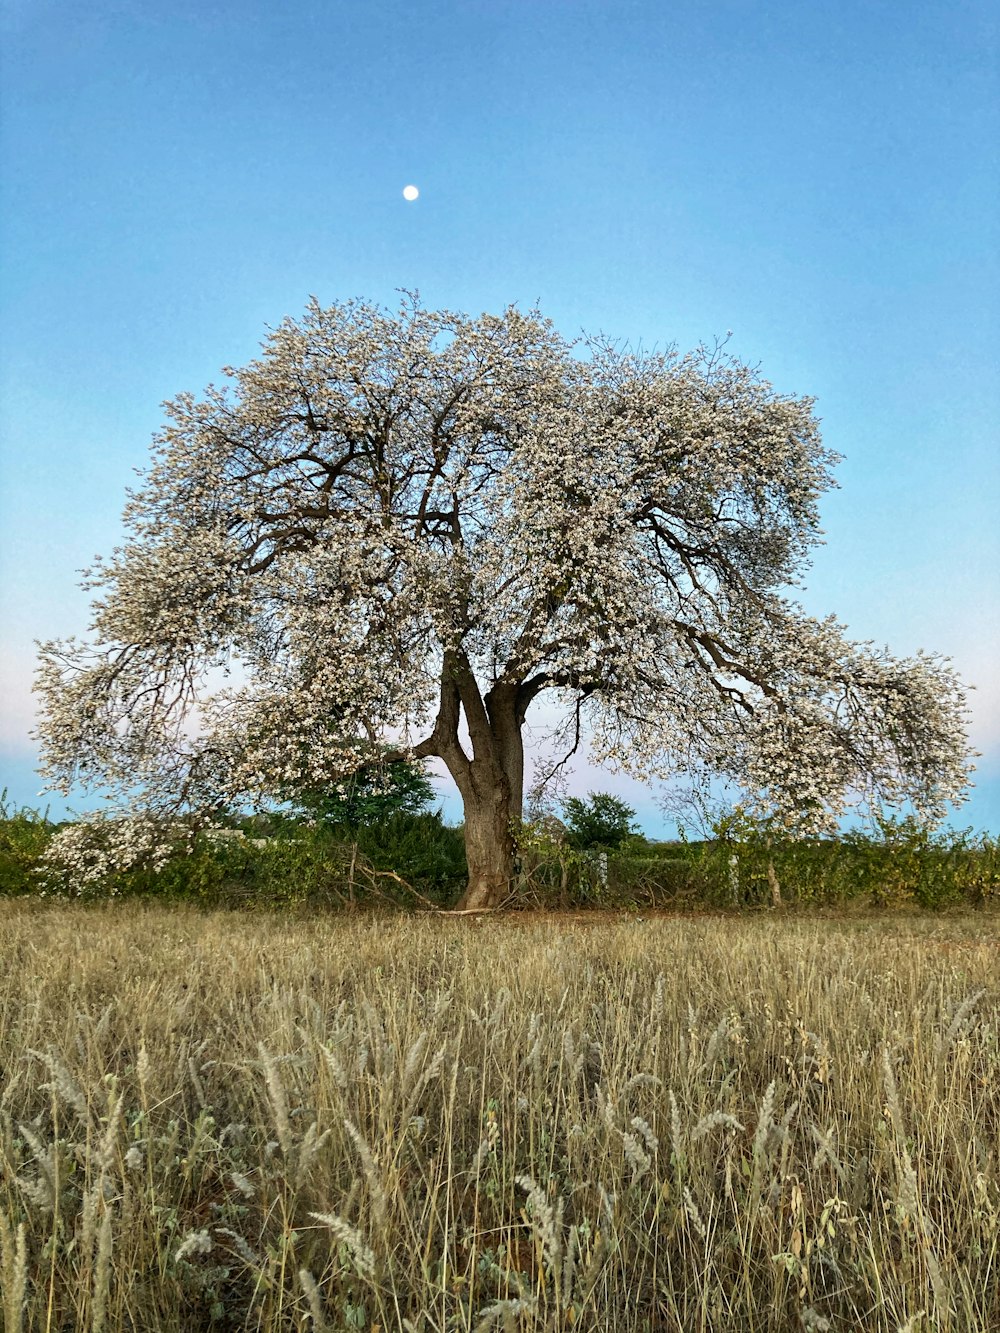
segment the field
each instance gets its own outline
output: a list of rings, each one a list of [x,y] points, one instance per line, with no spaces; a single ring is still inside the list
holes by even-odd
[[[187,1332],[198,1330],[621,1330],[1000,1330],[1000,918],[993,912],[655,917],[590,914],[490,919],[320,914],[234,914],[128,903],[54,905],[23,899],[0,902],[0,1223],[4,1330]]]

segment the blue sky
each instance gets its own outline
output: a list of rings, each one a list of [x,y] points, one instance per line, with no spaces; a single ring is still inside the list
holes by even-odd
[[[733,329],[732,348],[786,392],[815,394],[827,444],[847,456],[823,512],[828,544],[818,552],[803,598],[811,612],[837,612],[856,638],[949,653],[972,685],[973,737],[982,754],[977,790],[955,822],[1000,831],[1000,462],[996,434],[1000,411],[1000,17],[992,0],[678,3],[668,0],[442,0],[435,4],[228,0],[2,0],[2,369],[0,373],[0,780],[16,801],[35,802],[31,716],[32,640],[82,631],[88,612],[75,572],[115,544],[124,490],[144,462],[163,398],[204,384],[253,355],[266,327],[301,311],[310,292],[326,302],[354,295],[394,303],[396,288],[418,288],[426,304],[476,312],[537,302],[565,333],[587,330],[683,349]],[[581,770],[574,785],[625,791],[652,833],[663,829],[648,792]],[[422,191],[414,204],[400,194],[409,181]]]

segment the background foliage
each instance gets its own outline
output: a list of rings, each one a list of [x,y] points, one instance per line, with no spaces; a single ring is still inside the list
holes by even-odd
[[[398,813],[414,814],[426,810],[434,801],[436,792],[427,774],[426,766],[419,762],[396,762],[380,768],[367,769],[339,784],[310,788],[298,788],[289,795],[289,804],[305,816],[331,824],[356,828],[385,820]]]
[[[563,820],[550,816],[525,825],[519,834],[519,868],[511,902],[527,906],[698,907],[753,909],[783,905],[833,906],[850,900],[880,906],[911,904],[932,909],[960,903],[983,904],[1000,897],[1000,839],[971,831],[931,833],[913,819],[882,819],[834,839],[789,840],[737,810],[717,819],[708,838],[656,844],[631,831],[634,812],[615,797],[592,793],[587,801],[566,801]],[[335,801],[326,809],[337,818],[286,812],[235,822],[230,829],[189,833],[177,840],[175,853],[161,864],[142,864],[107,876],[85,890],[45,864],[45,850],[59,827],[37,811],[0,803],[0,894],[136,897],[250,907],[311,903],[339,907],[378,902],[406,906],[445,906],[456,899],[467,877],[462,829],[445,825],[441,813],[413,807],[427,798],[420,781],[409,778],[385,791],[350,793],[346,803],[379,815],[352,824]]]

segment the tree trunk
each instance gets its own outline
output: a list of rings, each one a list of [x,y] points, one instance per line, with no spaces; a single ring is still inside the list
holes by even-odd
[[[773,861],[769,857],[767,865],[767,878],[770,891],[772,906],[777,907],[782,906],[782,901],[780,889],[780,885]]]
[[[441,702],[434,731],[422,753],[441,756],[458,786],[464,805],[468,884],[457,905],[457,910],[490,910],[506,900],[515,871],[515,827],[521,823],[524,769],[522,730],[525,712],[531,697],[510,683],[496,684],[483,696],[467,658],[460,649],[445,652],[441,683]],[[459,738],[460,712],[464,711],[472,752],[469,756]]]
[[[768,836],[766,844],[768,852],[768,857],[766,873],[771,897],[772,907],[782,907],[782,901],[779,881],[770,852],[773,840]]]
[[[503,776],[498,775],[491,781],[475,783],[476,789],[465,796],[465,840],[468,869],[468,884],[456,907],[460,910],[495,908],[508,896],[514,873],[514,839],[512,827],[512,805],[508,783]]]

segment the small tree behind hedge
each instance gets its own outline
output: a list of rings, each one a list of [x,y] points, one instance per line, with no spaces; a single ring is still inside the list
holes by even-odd
[[[381,767],[360,770],[342,782],[296,790],[289,802],[295,809],[326,824],[357,828],[383,822],[399,814],[419,814],[425,812],[437,795],[423,763],[399,761]]]
[[[569,798],[564,802],[563,810],[570,845],[579,850],[615,849],[621,846],[632,836],[639,832],[634,822],[636,812],[622,800],[608,793],[590,792],[586,800],[574,797]]]

